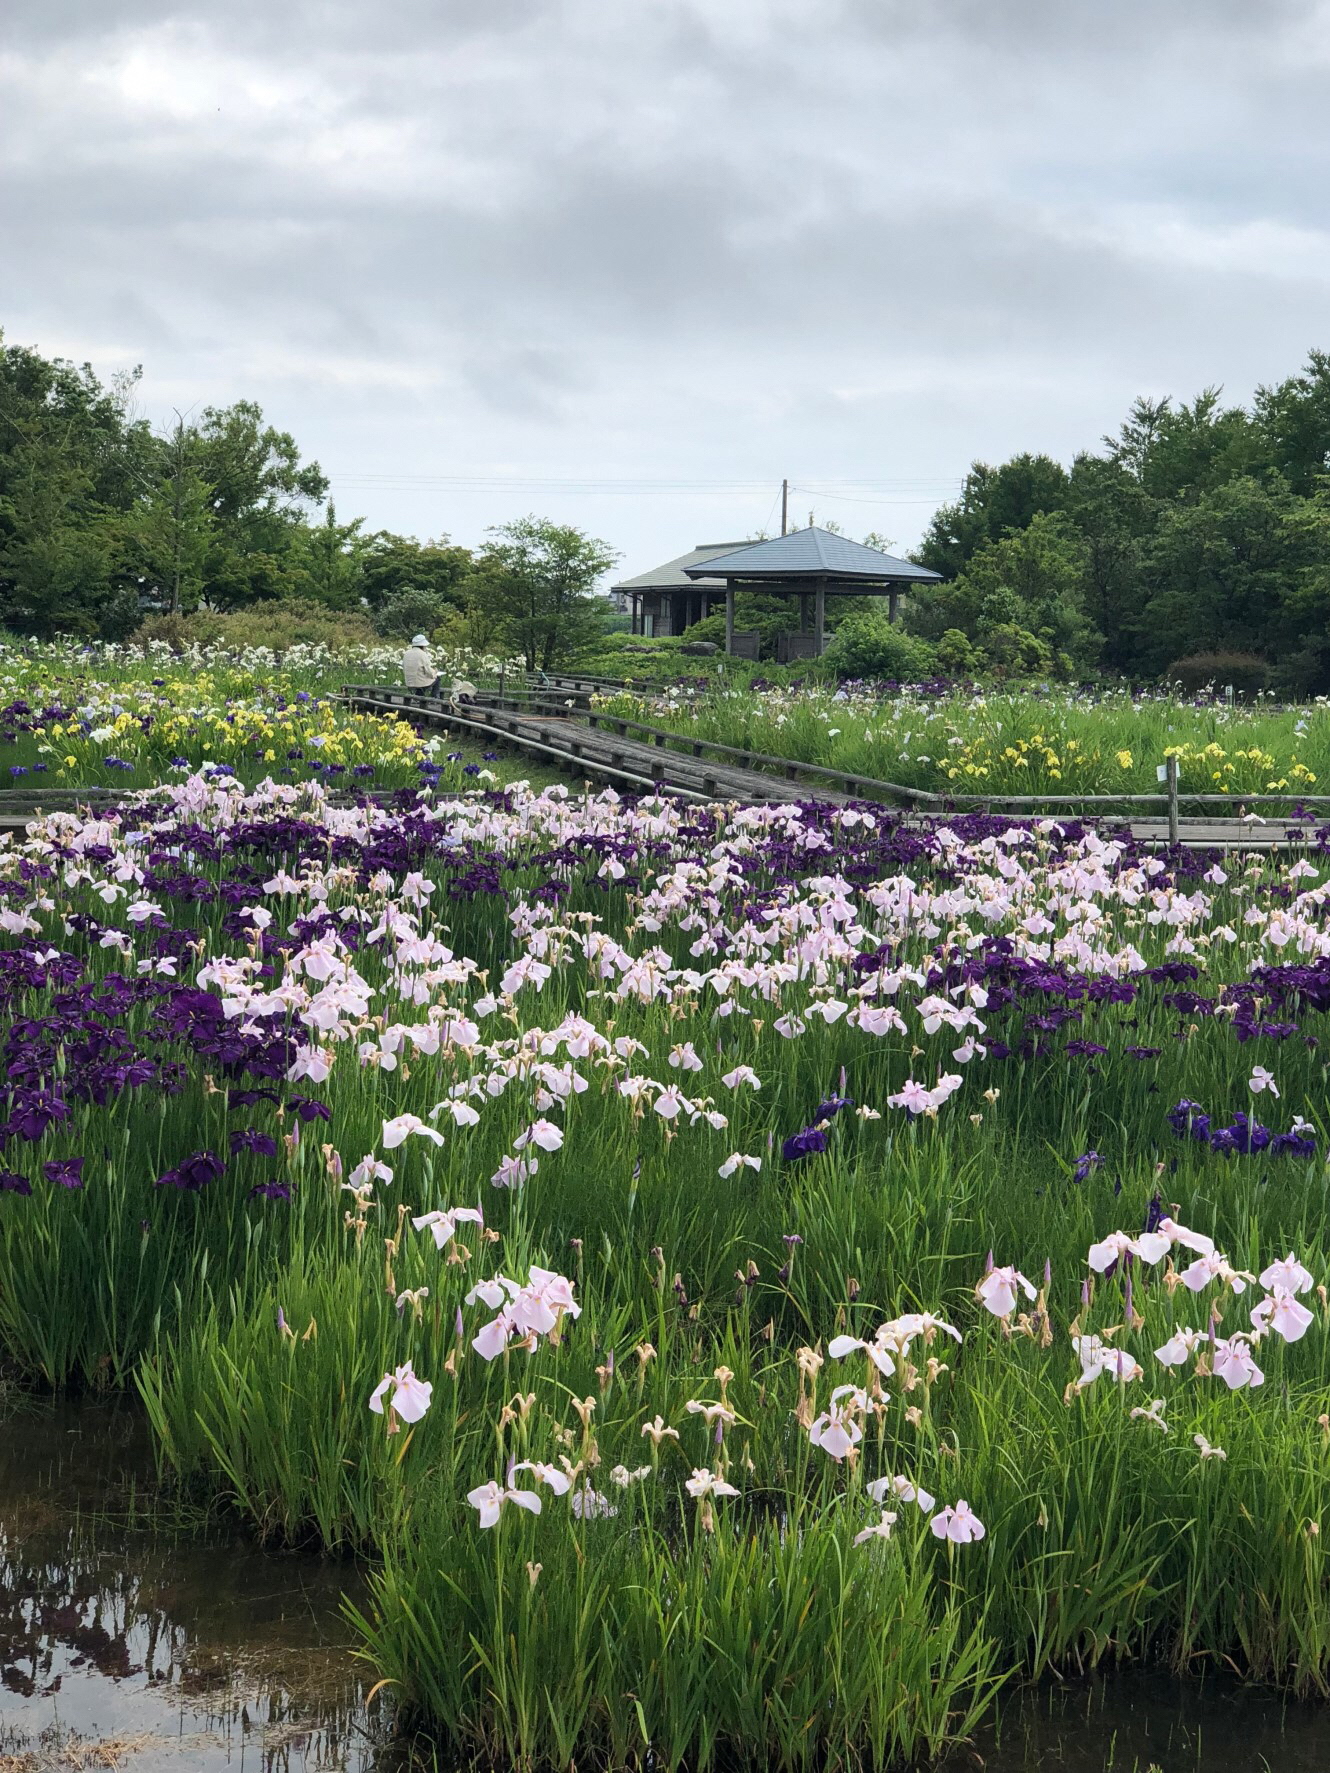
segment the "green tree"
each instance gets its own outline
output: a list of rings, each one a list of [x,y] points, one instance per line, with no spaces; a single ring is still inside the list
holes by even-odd
[[[1026,526],[984,546],[975,554],[953,589],[959,603],[970,608],[974,636],[982,646],[988,635],[1013,629],[1028,632],[1048,647],[1058,668],[1065,674],[1085,673],[1094,665],[1099,639],[1085,612],[1086,546],[1074,523],[1062,513],[1039,513]]]
[[[1085,453],[1074,459],[1069,482],[1068,513],[1083,541],[1083,602],[1087,616],[1102,639],[1101,664],[1112,670],[1128,672],[1136,662],[1139,630],[1144,619],[1147,594],[1143,579],[1144,544],[1157,520],[1157,506],[1122,462]]]
[[[1104,439],[1109,459],[1127,470],[1150,497],[1168,501],[1196,501],[1206,492],[1237,476],[1256,473],[1269,464],[1262,431],[1242,408],[1222,408],[1219,387],[1209,387],[1191,402],[1174,407],[1170,400],[1137,399],[1117,437]]]
[[[1150,670],[1160,672],[1175,658],[1198,652],[1225,651],[1259,654],[1273,661],[1318,629],[1324,633],[1327,610],[1323,595],[1330,578],[1330,526],[1322,509],[1310,513],[1278,477],[1245,476],[1218,486],[1192,504],[1172,504],[1163,509],[1145,555],[1145,573],[1152,593],[1141,638],[1142,658]]]
[[[1270,388],[1258,387],[1253,404],[1253,421],[1262,434],[1270,460],[1294,494],[1309,498],[1321,488],[1330,469],[1330,353],[1313,349],[1302,372]]]
[[[61,632],[96,635],[109,619],[118,631],[123,624],[127,581],[117,570],[114,522],[127,509],[151,472],[154,442],[146,424],[133,418],[130,408],[137,371],[116,379],[104,388],[89,365],[77,366],[21,346],[6,346],[0,334],[0,622],[21,632],[45,636]]]
[[[977,462],[971,466],[958,501],[938,508],[914,559],[949,578],[955,578],[979,549],[1013,531],[1026,528],[1037,514],[1062,510],[1067,502],[1068,477],[1061,465],[1046,455],[1023,453],[996,467]]]
[[[500,644],[523,656],[528,669],[550,670],[586,651],[602,633],[603,600],[596,592],[598,582],[619,557],[607,545],[577,528],[529,516],[494,528],[467,584],[468,602],[484,605]]]
[[[292,541],[293,579],[297,596],[308,597],[329,608],[343,610],[359,605],[363,580],[363,564],[368,542],[361,535],[365,519],[357,518],[348,523],[338,523],[334,502],[329,500],[321,524],[301,526]]]
[[[463,607],[462,585],[475,564],[470,550],[450,542],[446,536],[424,541],[379,530],[366,538],[361,568],[362,593],[373,610],[385,602],[408,593],[424,594],[439,606]]]
[[[265,423],[262,410],[255,402],[241,401],[227,408],[206,407],[194,429],[192,443],[199,472],[212,491],[214,530],[205,570],[205,594],[209,602],[228,609],[265,598],[289,595],[301,585],[304,568],[304,532],[310,512],[325,500],[329,484],[317,463],[302,464],[294,437]]]
[[[199,471],[193,437],[179,414],[175,427],[164,443],[163,471],[131,508],[120,525],[125,563],[152,599],[171,614],[195,608],[201,595],[214,526],[212,490]]]

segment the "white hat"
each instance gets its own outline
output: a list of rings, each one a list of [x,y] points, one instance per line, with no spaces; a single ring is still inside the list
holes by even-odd
[[[418,633],[412,637],[411,644],[413,646],[425,647],[429,644],[427,635],[423,633]]]

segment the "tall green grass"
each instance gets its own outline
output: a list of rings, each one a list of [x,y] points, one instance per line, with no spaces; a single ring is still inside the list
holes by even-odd
[[[1154,1193],[1248,1270],[1296,1248],[1321,1277],[1330,1257],[1324,1158],[1224,1157],[1172,1135],[1164,1111],[1183,1093],[1223,1114],[1244,1105],[1254,1055],[1279,1072],[1278,1122],[1324,1109],[1324,1049],[1300,1039],[1240,1046],[1222,1017],[1187,1022],[1152,993],[1092,1024],[1110,1050],[1090,1063],[1058,1053],[975,1067],[935,1122],[885,1107],[903,1081],[951,1067],[955,1034],[870,1040],[838,1022],[785,1042],[769,1018],[807,1004],[810,980],[789,980],[778,1004],[724,1019],[711,998],[607,1003],[577,951],[582,915],[688,965],[691,932],[635,930],[641,898],[564,867],[550,981],[492,1020],[487,1040],[557,1025],[569,1009],[644,1043],[661,1078],[673,1043],[693,1038],[707,1068],[684,1087],[723,1099],[728,1128],[682,1127],[630,1109],[614,1073],[583,1065],[590,1087],[559,1114],[566,1141],[522,1191],[493,1190],[487,1181],[531,1113],[516,1087],[438,1149],[414,1138],[392,1156],[397,1176],[357,1222],[320,1146],[330,1136],[346,1169],[378,1145],[383,1116],[426,1112],[473,1063],[460,1051],[381,1072],[342,1050],[327,1093],[336,1118],[282,1151],[292,1202],[249,1200],[250,1165],[194,1196],[152,1186],[189,1149],[225,1147],[227,1094],[199,1076],[177,1097],[128,1092],[87,1120],[88,1188],[0,1197],[0,1343],[12,1368],[49,1383],[136,1384],[167,1476],[239,1508],[274,1544],[316,1542],[375,1560],[373,1601],[355,1616],[365,1653],[405,1706],[464,1761],[704,1766],[731,1761],[877,1766],[933,1753],[971,1728],[1004,1678],[1153,1658],[1181,1671],[1221,1664],[1310,1693],[1330,1686],[1330,1605],[1322,1537],[1330,1494],[1330,1353],[1324,1304],[1302,1342],[1261,1344],[1266,1385],[1250,1394],[1152,1359],[1176,1325],[1243,1327],[1255,1295],[1201,1295],[1136,1272],[1130,1322],[1120,1275],[1083,1289],[1087,1245],[1113,1228],[1139,1229]],[[906,1310],[939,1311],[965,1335],[959,1348],[943,1333],[887,1385],[854,1459],[838,1464],[810,1444],[806,1427],[837,1384],[868,1381],[867,1363],[799,1358]],[[537,1349],[481,1362],[470,1341],[490,1313],[464,1296],[495,1269],[523,1280],[535,1262],[571,1277],[583,1315]],[[577,1512],[547,1487],[536,1519],[511,1506],[484,1532],[466,1494],[522,1461],[567,1462],[603,1501]],[[898,1501],[892,1537],[854,1542],[880,1515],[865,1486],[894,1473],[950,1503],[965,1497],[988,1527],[977,1544],[940,1545],[917,1505]],[[973,1297],[988,1252],[1048,1284],[1044,1320],[1002,1328]],[[439,911],[449,944],[498,976],[513,943],[491,900]],[[1072,1330],[1115,1336],[1146,1368],[1140,1382],[1073,1392]],[[408,1360],[435,1387],[428,1415],[394,1435],[367,1404],[381,1376]],[[826,1153],[786,1163],[779,1145],[842,1082],[883,1118],[835,1117]],[[1232,923],[1277,884],[1277,863],[1259,861],[1216,891],[1213,919]],[[409,1215],[479,1200],[488,1220],[441,1254]],[[718,1470],[740,1492],[703,1509],[685,1489],[694,1467]],[[224,951],[221,911],[176,909],[204,942]],[[366,945],[356,962],[397,1014],[382,949]],[[735,1415],[720,1437],[687,1405],[724,1399]],[[551,870],[537,858],[510,880],[515,898],[547,884]],[[751,1063],[764,1088],[725,1092],[720,1072]],[[761,1172],[716,1173],[734,1149],[762,1156]],[[1246,958],[1215,947],[1214,978],[1241,976]],[[1161,1395],[1168,1431],[1132,1413]],[[1078,1184],[1073,1160],[1093,1148],[1105,1161]],[[642,1428],[659,1418],[677,1433],[654,1445]],[[1166,934],[1132,925],[1154,959]],[[934,938],[919,930],[905,957],[922,960]],[[332,906],[370,901],[352,882]],[[1201,1459],[1197,1433],[1227,1456]]]

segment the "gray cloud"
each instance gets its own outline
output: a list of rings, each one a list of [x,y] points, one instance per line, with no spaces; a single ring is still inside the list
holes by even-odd
[[[533,507],[589,524],[639,568],[712,532],[742,534],[766,520],[776,481],[881,483],[839,491],[884,504],[818,501],[820,514],[912,542],[937,494],[974,458],[1030,447],[1067,455],[1116,425],[1131,397],[1224,382],[1233,398],[1292,369],[1324,335],[1330,244],[1325,214],[1330,7],[1307,0],[1116,0],[1020,0],[927,7],[901,0],[474,0],[367,8],[360,0],[236,1],[223,11],[189,0],[19,0],[0,42],[0,318],[9,337],[111,368],[142,360],[147,410],[253,396],[332,471],[340,505],[397,527],[476,540],[485,524]],[[701,483],[659,496],[459,487],[478,477]]]

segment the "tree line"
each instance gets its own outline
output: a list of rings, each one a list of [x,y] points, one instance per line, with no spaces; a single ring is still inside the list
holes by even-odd
[[[209,622],[251,610],[256,638],[266,629],[297,637],[327,631],[401,638],[421,628],[452,641],[524,655],[530,668],[556,665],[601,635],[606,610],[596,586],[616,557],[606,545],[573,526],[528,517],[497,527],[478,551],[453,544],[446,536],[424,541],[340,519],[319,463],[303,460],[293,435],[268,423],[259,405],[246,400],[180,417],[163,432],[135,412],[138,370],[102,381],[92,369],[5,342],[0,333],[0,627],[24,636],[126,639],[143,629],[184,638],[209,632]]]
[[[1017,670],[1050,669],[1067,676],[1119,675],[1137,680],[1215,676],[1251,689],[1267,681],[1296,694],[1330,690],[1330,354],[1313,350],[1299,373],[1257,391],[1249,407],[1224,404],[1220,388],[1208,388],[1190,402],[1138,398],[1117,434],[1075,457],[1068,469],[1045,454],[1020,454],[996,467],[975,462],[956,501],[938,509],[914,557],[945,575],[944,586],[910,594],[907,626],[934,647],[942,666],[963,667],[968,658]]]
[[[325,473],[250,400],[183,416],[163,432],[135,412],[136,371],[103,381],[93,371],[0,338],[0,626],[23,635],[125,639],[148,622],[166,635],[251,611],[256,632],[296,631],[300,611],[398,639],[421,628],[448,641],[523,655],[532,668],[562,663],[601,638],[607,622],[598,584],[616,557],[605,544],[575,527],[529,517],[495,528],[480,549],[395,534],[338,516]],[[937,510],[913,558],[943,574],[943,585],[910,591],[904,633],[880,634],[880,616],[847,608],[840,644],[847,669],[883,669],[901,651],[900,669],[1066,676],[1206,677],[1303,693],[1330,691],[1330,354],[1312,350],[1300,372],[1256,392],[1249,407],[1225,404],[1217,387],[1188,402],[1139,398],[1118,431],[1065,466],[1045,454],[1022,453],[997,466],[973,463],[957,500]]]

